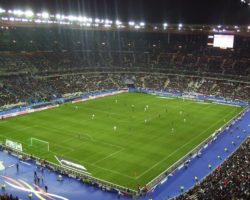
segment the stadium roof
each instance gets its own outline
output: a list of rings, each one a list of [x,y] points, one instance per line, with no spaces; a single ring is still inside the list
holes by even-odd
[[[97,30],[110,31],[133,31],[148,32],[183,33],[217,33],[226,34],[243,35],[250,36],[250,26],[244,25],[227,25],[215,24],[211,25],[199,24],[185,24],[181,23],[175,24],[169,24],[168,22],[158,23],[148,23],[144,21],[129,21],[125,22],[117,19],[99,18],[93,18],[89,16],[83,15],[79,13],[78,15],[66,15],[63,13],[51,13],[47,11],[36,12],[30,9],[23,10],[19,9],[6,9],[0,7],[0,29],[7,29],[13,27],[62,27],[72,29]]]
[[[19,9],[24,10],[32,9],[35,13],[62,13],[66,15],[83,15],[90,16],[94,18],[113,19],[118,19],[122,21],[134,21],[150,23],[162,23],[177,24],[181,23],[186,24],[205,24],[250,25],[250,6],[248,6],[249,0],[180,0],[105,0],[45,0],[41,1],[35,0],[1,0],[0,6],[6,9],[17,10]]]

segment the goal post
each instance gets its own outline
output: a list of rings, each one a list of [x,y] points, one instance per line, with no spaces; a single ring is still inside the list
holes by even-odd
[[[44,151],[50,151],[50,149],[49,142],[47,141],[32,137],[30,139],[30,147]]]

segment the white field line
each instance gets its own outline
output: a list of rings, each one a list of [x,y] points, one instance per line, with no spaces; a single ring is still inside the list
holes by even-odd
[[[236,107],[240,107],[242,106],[231,104],[229,104],[217,102],[212,102],[212,104],[222,105],[227,106]]]
[[[101,159],[93,163],[90,163],[83,160],[77,160],[70,158],[70,160],[75,160],[76,162],[80,162],[79,161],[95,167],[103,170],[108,171],[115,174],[118,174],[125,177],[135,180],[135,177],[130,176],[119,172],[117,171],[106,168],[104,168],[100,166],[96,165],[96,163],[101,162]],[[125,148],[121,146],[114,145],[104,142],[100,142],[102,143],[110,145],[108,146],[113,146],[117,148],[119,148],[121,149],[117,151],[112,153],[104,158],[102,158],[103,160],[108,158],[109,157],[113,156],[113,155],[118,153],[124,150]],[[67,154],[60,155],[63,157],[69,153],[72,153],[70,152],[65,153]],[[55,154],[59,155],[61,154],[55,153],[57,152],[49,151]],[[75,138],[71,138],[69,139],[65,141],[68,141],[72,140]],[[81,144],[79,145],[77,146],[79,146],[83,145]],[[96,141],[99,142],[101,141]]]
[[[77,160],[73,158],[68,159],[77,163],[78,163],[80,162],[85,164],[86,166],[86,164],[94,167],[97,168],[107,171],[112,172],[110,173],[121,175],[121,176],[129,178],[135,180],[135,177],[130,176],[119,172],[117,171],[106,168],[96,165],[92,163],[90,163],[86,161],[82,160],[78,160],[77,158]],[[65,157],[64,155],[57,154],[60,156]],[[67,154],[66,152],[65,156]]]
[[[166,171],[170,169],[171,167],[175,165],[175,163],[177,163],[185,157],[192,152],[206,140],[210,137],[210,136],[204,140],[198,145],[196,147],[190,151],[176,162],[167,169],[162,172],[152,180],[148,183],[145,185],[148,185],[156,179],[162,174]],[[236,118],[236,115],[230,119],[227,123],[222,126],[223,127],[224,127],[232,122],[233,119]],[[237,114],[238,115],[244,113],[247,109],[246,107],[244,110]]]
[[[88,163],[88,164],[101,169],[112,172],[113,173],[121,175],[125,177],[127,177],[131,179],[135,179],[134,177],[123,174],[117,171],[112,170],[105,168],[99,166],[94,164],[95,163]],[[96,140],[93,139],[93,141],[98,143],[99,142],[105,144],[109,146],[112,146],[116,148],[119,148],[120,150],[113,153],[111,154],[117,153],[125,149],[124,148],[124,147],[116,145],[115,145],[108,143]],[[70,150],[71,151],[67,153],[73,153],[71,152],[76,151],[72,148],[68,148],[67,146],[67,148],[61,145],[55,144],[50,144],[50,147],[58,146],[60,148],[68,150],[66,151]],[[67,142],[71,140],[73,140],[76,138],[69,138],[68,140],[64,141],[63,142],[63,143]],[[25,143],[22,141],[16,139],[14,140],[27,145],[29,144]],[[50,150],[50,152],[56,155],[57,154],[58,156],[58,153]],[[60,129],[56,128],[59,132],[59,130],[63,130],[64,129]],[[27,127],[27,129],[29,128],[33,128],[31,127]],[[81,161],[84,162],[86,163],[86,161]],[[83,144],[78,145],[80,146]]]
[[[52,145],[52,147],[56,146],[54,147],[59,147],[59,148],[72,152],[76,151],[72,148],[68,147],[67,147],[57,144],[50,144],[50,149]],[[56,152],[54,152],[50,150],[50,152],[54,153]]]
[[[57,146],[63,149],[70,150],[71,152],[76,151],[72,148],[70,148],[62,146],[58,144],[51,144],[48,142],[50,146],[50,147]],[[37,126],[38,125],[33,125],[35,126],[26,127],[22,129],[18,129],[14,131],[10,132],[8,132],[8,134],[11,133],[17,132],[21,130],[26,130]],[[24,144],[28,146],[29,146],[29,144],[23,141],[17,139],[13,139],[13,141],[16,141],[22,144]],[[7,139],[9,139],[3,136],[2,137]],[[53,153],[55,152],[51,151],[49,151]]]
[[[138,179],[150,171],[164,161],[165,161],[181,149],[187,145],[191,142],[205,133],[206,133],[206,131],[210,129],[220,122],[221,121],[216,121],[216,123],[215,123],[204,131],[196,136],[196,137],[193,138],[183,145],[169,155],[163,159],[158,162],[154,165],[148,169],[146,170],[138,176],[135,178]],[[231,112],[226,115],[227,116],[229,115],[233,112],[235,111],[233,109]]]
[[[166,99],[171,99],[171,100],[175,98],[161,96],[157,96],[157,98]]]
[[[135,177],[130,176],[119,172],[117,171],[102,167],[99,166],[92,163],[87,162],[82,160],[77,160],[70,158],[70,160],[71,160],[75,161],[74,160],[78,163],[79,161],[83,163],[85,163],[89,165],[94,166],[96,168],[97,168],[107,171],[111,172],[111,173],[120,175],[124,177],[128,177],[127,178],[135,180]],[[111,146],[115,146],[116,148],[120,148],[119,152],[120,150],[121,152],[124,148],[120,146],[109,144]],[[22,141],[15,139],[15,141],[25,144],[28,146],[28,144]],[[55,154],[59,155],[61,155],[57,153],[52,151],[48,151]],[[67,153],[63,155],[61,154],[62,157],[66,157],[64,155],[68,154]],[[81,143],[79,146],[82,145]],[[71,140],[73,139],[68,139]],[[106,144],[108,144],[107,142]],[[117,153],[116,151],[115,153]]]
[[[212,103],[204,102],[200,101],[202,102],[198,101],[194,103],[201,104],[210,104]]]
[[[136,178],[125,174],[121,173],[120,172],[105,168],[98,166],[99,165],[89,164],[97,168],[99,168],[103,170],[108,171],[115,174],[119,174],[120,175],[131,179],[136,180]]]
[[[119,149],[123,149],[124,147],[119,145],[113,144],[106,142],[96,139],[95,139],[89,134],[85,133],[81,133],[73,131],[67,130],[66,132],[71,133],[77,135],[83,136],[84,135],[89,137],[85,137],[86,138],[90,137],[89,138],[89,141],[96,143],[101,143],[105,145],[114,147]],[[52,131],[53,130],[56,130],[56,132],[61,133],[63,131],[65,132],[65,129],[62,129],[53,127]],[[52,130],[50,129],[45,127],[46,124],[39,123],[41,124],[38,125],[45,125],[41,127],[48,130]],[[72,140],[76,138],[73,135],[72,138],[68,140]]]
[[[119,150],[110,154],[103,158],[98,160],[92,164],[94,164],[94,165],[109,158],[119,153],[125,149],[120,149],[122,150]]]
[[[83,108],[89,110],[93,111],[93,113],[95,114],[97,113],[94,113],[95,112],[99,113],[97,112],[101,113],[110,114],[119,116],[123,117],[127,117],[127,115],[123,115],[118,113],[107,111],[103,110],[99,110],[88,107]]]

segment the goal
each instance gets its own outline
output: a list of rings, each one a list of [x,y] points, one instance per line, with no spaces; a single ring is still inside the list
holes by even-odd
[[[35,138],[31,137],[30,140],[30,147],[37,149],[41,151],[48,151],[50,150],[49,146],[49,142]]]

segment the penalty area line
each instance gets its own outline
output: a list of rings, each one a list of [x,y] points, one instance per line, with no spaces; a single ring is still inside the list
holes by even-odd
[[[117,154],[124,150],[125,149],[120,149],[122,150],[119,150],[110,154],[103,158],[98,160],[92,164],[94,164],[94,165],[109,158],[115,155],[116,154]]]

